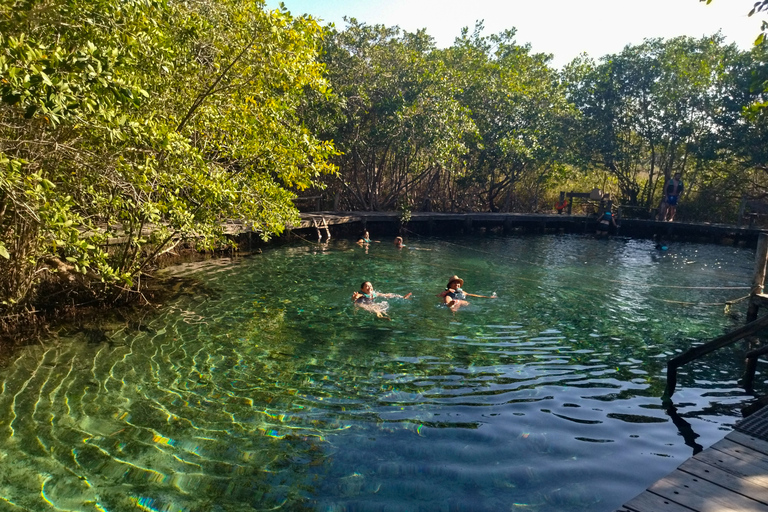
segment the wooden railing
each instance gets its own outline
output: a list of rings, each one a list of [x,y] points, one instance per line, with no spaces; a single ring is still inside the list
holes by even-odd
[[[753,335],[762,330],[768,328],[768,314],[758,318],[758,310],[766,301],[764,293],[764,283],[768,266],[768,234],[761,233],[758,240],[753,281],[750,296],[746,325],[700,346],[693,348],[670,360],[667,365],[667,383],[662,400],[669,401],[676,388],[678,368],[683,365],[721,348],[732,344],[746,337]],[[758,358],[763,355],[768,353],[768,347],[762,347],[751,351],[746,354],[746,366],[742,381],[743,386],[748,390],[752,389]]]
[[[680,366],[699,358],[716,350],[732,344],[748,336],[750,336],[764,329],[768,328],[768,314],[751,322],[740,328],[728,333],[700,346],[691,349],[680,355],[675,357],[668,362],[667,367],[667,382],[665,391],[663,397],[664,400],[669,400],[674,392],[676,387],[677,379],[677,371]],[[751,375],[748,375],[750,367],[748,363],[743,380],[746,384],[747,380],[750,384],[753,380],[756,366],[756,357],[768,351],[768,347],[749,352],[747,355],[749,361],[750,354],[757,354],[752,357],[755,361],[751,366]]]

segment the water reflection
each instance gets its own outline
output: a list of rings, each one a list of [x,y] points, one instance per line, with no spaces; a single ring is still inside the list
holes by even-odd
[[[87,332],[19,350],[0,372],[0,503],[12,510],[261,510],[273,508],[323,510],[516,509],[543,511],[612,510],[700,448],[718,440],[737,417],[745,393],[733,387],[742,365],[737,351],[696,363],[680,375],[676,409],[662,409],[665,361],[697,340],[716,336],[732,324],[721,308],[687,307],[675,302],[712,303],[732,298],[734,291],[721,288],[749,282],[753,254],[731,248],[681,244],[660,257],[649,242],[568,237],[417,241],[426,251],[399,251],[386,244],[374,244],[367,250],[345,243],[284,247],[226,265],[218,261],[197,275],[201,285],[165,308],[141,330],[105,325],[97,336]],[[366,278],[386,289],[414,289],[412,301],[392,301],[389,323],[354,311],[348,296]],[[454,314],[439,305],[436,295],[455,271],[473,282],[472,292],[500,295],[496,301],[478,301]],[[671,288],[670,284],[708,289]]]

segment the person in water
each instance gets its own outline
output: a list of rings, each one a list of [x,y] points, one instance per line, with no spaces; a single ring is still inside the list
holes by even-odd
[[[395,248],[400,249],[406,247],[403,242],[403,238],[399,236],[394,239],[394,244]]]
[[[482,295],[468,293],[463,290],[464,280],[455,275],[448,280],[445,291],[440,294],[443,299],[444,304],[451,310],[455,311],[462,306],[470,304],[465,298],[467,297],[492,298],[493,299],[497,298],[495,292],[491,297]]]
[[[608,235],[609,230],[613,225],[614,229],[618,227],[614,217],[611,210],[606,210],[600,218],[599,217],[596,233],[597,236],[604,236]]]
[[[365,245],[374,242],[370,239],[370,235],[368,231],[364,229],[361,234],[359,240],[358,238],[357,244],[361,245]]]
[[[371,282],[366,281],[361,284],[360,291],[353,292],[352,299],[356,306],[363,308],[374,313],[380,318],[384,318],[389,319],[386,313],[389,305],[386,301],[376,302],[376,298],[396,298],[409,299],[413,293],[409,293],[404,296],[399,294],[378,292],[374,290]]]

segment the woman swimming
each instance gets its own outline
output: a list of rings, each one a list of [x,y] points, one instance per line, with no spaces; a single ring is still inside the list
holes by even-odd
[[[468,293],[463,290],[464,280],[455,275],[449,279],[446,290],[439,295],[443,298],[444,304],[451,310],[456,311],[459,307],[470,304],[466,299],[467,296],[496,299],[497,297],[494,293],[491,297],[482,295]]]
[[[371,240],[369,232],[367,230],[363,230],[365,231],[362,231],[358,240],[356,243],[360,245],[366,245],[371,243],[375,241]]]
[[[353,292],[352,299],[356,306],[363,308],[376,314],[380,318],[384,318],[389,319],[386,313],[389,306],[388,302],[374,302],[378,298],[396,298],[409,299],[413,293],[409,293],[404,296],[399,294],[378,292],[374,290],[371,282],[366,281],[361,284],[360,291]]]

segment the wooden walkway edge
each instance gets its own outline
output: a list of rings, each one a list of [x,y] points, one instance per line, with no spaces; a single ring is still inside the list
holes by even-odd
[[[768,442],[765,438],[768,421],[768,408],[764,408],[743,422],[758,427],[742,431],[736,430],[727,435],[724,439],[690,458],[664,478],[651,485],[648,489],[619,508],[616,512],[727,512],[768,512]]]
[[[405,219],[399,212],[302,212],[300,224],[293,226],[288,226],[289,230],[315,229],[318,223],[323,222],[328,226],[335,227],[345,226],[359,230],[368,228],[375,237],[380,233],[396,233],[402,226],[415,233],[428,235],[440,233],[468,233],[483,229],[502,229],[506,232],[522,231],[539,233],[554,232],[581,233],[594,233],[596,221],[594,217],[578,215],[499,213],[452,213],[412,212]],[[752,246],[756,245],[761,229],[723,224],[703,223],[665,222],[637,219],[622,219],[620,231],[623,236],[646,238],[657,236],[666,240],[677,239],[695,240],[721,243],[725,240],[737,241]],[[247,227],[231,221],[224,230],[231,234],[247,231]]]

